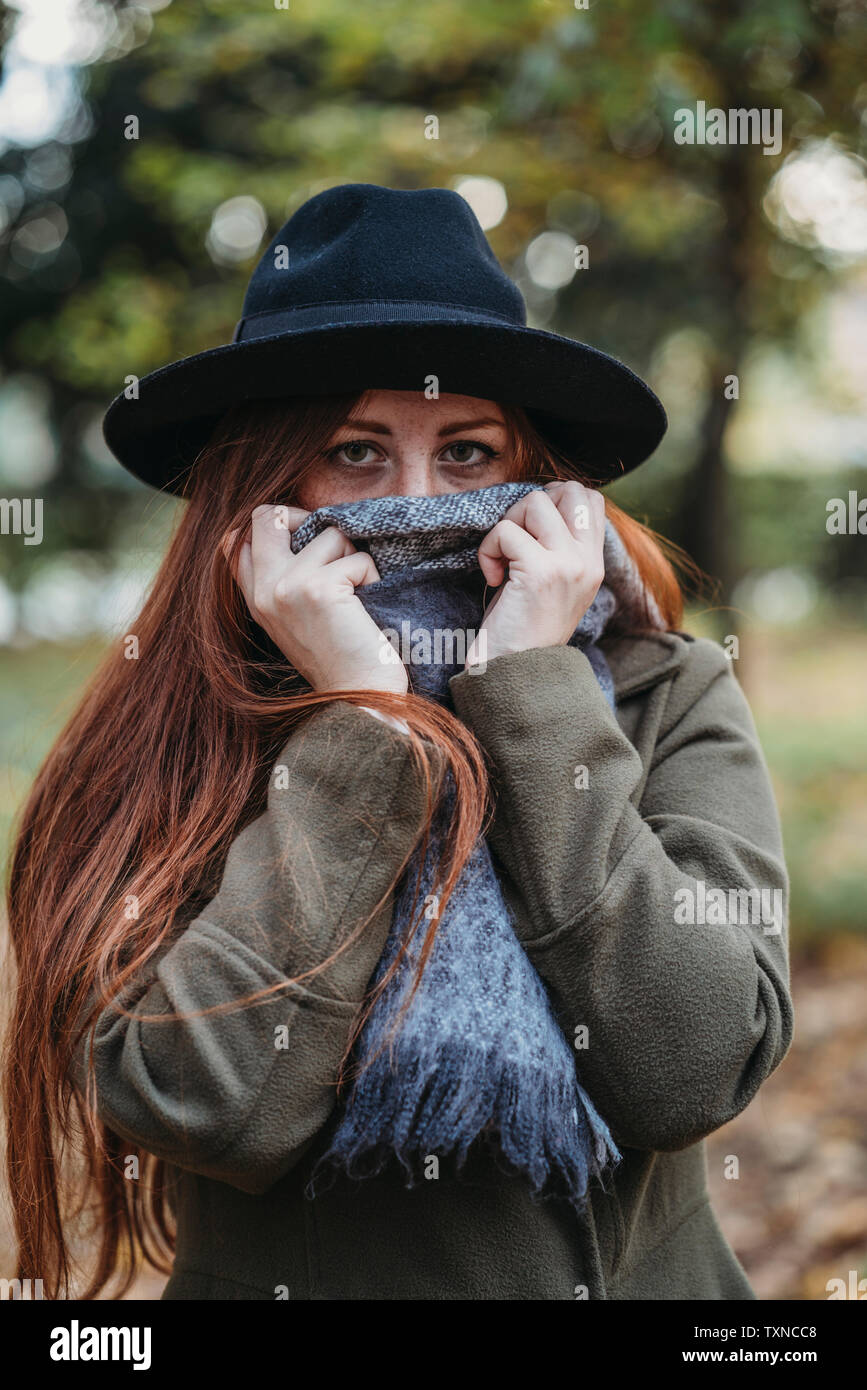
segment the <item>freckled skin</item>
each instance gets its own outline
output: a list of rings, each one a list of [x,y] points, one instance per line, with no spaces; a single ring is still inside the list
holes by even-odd
[[[393,432],[388,436],[348,424],[336,431],[332,441],[337,445],[361,438],[372,445],[365,454],[360,448],[350,452],[349,459],[363,459],[363,463],[324,461],[302,481],[295,498],[296,505],[310,511],[328,504],[388,495],[431,496],[492,486],[510,479],[513,463],[511,440],[499,405],[476,397],[449,394],[428,401],[421,392],[381,390],[371,393],[364,408],[355,407],[352,417],[384,424]],[[500,458],[486,460],[482,449],[454,448],[459,441],[476,440],[498,451]],[[441,437],[439,430],[451,424],[463,424],[468,427]],[[501,423],[476,426],[471,422],[495,419]]]
[[[326,505],[387,496],[435,496],[494,486],[514,477],[514,450],[501,409],[492,401],[450,394],[428,402],[420,392],[374,391],[334,433],[318,466],[300,482],[292,505],[269,503],[255,508],[234,571],[253,617],[314,689],[378,689],[405,694],[408,676],[402,663],[382,663],[380,631],[356,595],[357,588],[380,579],[371,556],[355,548],[336,526],[326,528],[295,556],[287,537],[309,512]],[[496,590],[467,658],[468,665],[527,648],[565,643],[595,596],[604,575],[602,556],[605,520],[603,497],[576,481],[557,481],[535,490],[514,504],[482,540],[477,557],[487,583]]]

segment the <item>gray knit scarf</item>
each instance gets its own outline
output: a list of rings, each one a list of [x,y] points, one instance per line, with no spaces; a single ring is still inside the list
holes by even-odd
[[[327,1147],[315,1165],[306,1190],[311,1198],[340,1172],[355,1178],[371,1177],[396,1157],[412,1187],[431,1158],[452,1162],[459,1174],[471,1146],[479,1140],[506,1171],[524,1174],[534,1197],[561,1195],[582,1211],[591,1177],[603,1180],[621,1157],[606,1124],[579,1082],[575,1052],[556,1021],[546,989],[517,938],[485,838],[481,836],[444,910],[419,987],[394,1036],[391,1027],[411,985],[428,920],[407,933],[419,872],[418,901],[437,911],[430,891],[453,803],[449,777],[436,811],[424,863],[418,847],[396,889],[389,937],[369,986],[375,987],[404,946],[403,961],[377,1000],[355,1046],[359,1071],[344,1105],[337,1106]],[[513,483],[432,497],[386,497],[324,507],[312,512],[290,538],[295,553],[332,524],[374,557],[381,579],[355,592],[408,666],[411,689],[452,708],[448,681],[459,672],[484,610],[485,582],[476,557],[480,541],[512,505],[539,484]],[[598,641],[617,606],[642,602],[650,623],[662,625],[653,600],[647,595],[611,522],[604,537],[605,581],[568,643],[582,649],[610,706],[614,707],[613,681]]]

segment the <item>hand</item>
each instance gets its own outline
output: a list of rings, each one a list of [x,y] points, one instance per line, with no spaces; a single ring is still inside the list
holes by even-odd
[[[357,587],[377,582],[380,577],[370,554],[358,550],[335,526],[326,528],[296,554],[291,551],[290,535],[309,513],[299,507],[265,505],[254,508],[234,574],[253,618],[314,690],[381,689],[404,694],[408,688],[407,669],[354,592]],[[226,556],[236,531],[229,531],[222,544]]]
[[[605,524],[604,501],[600,493],[573,481],[552,483],[530,493],[513,505],[483,539],[477,557],[488,584],[501,586],[484,615],[481,628],[467,655],[466,666],[493,660],[496,656],[529,648],[566,644],[593,601],[604,578],[603,548]]]

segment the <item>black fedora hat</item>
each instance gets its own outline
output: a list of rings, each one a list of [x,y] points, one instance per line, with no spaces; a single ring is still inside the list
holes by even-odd
[[[593,462],[593,477],[604,483],[633,469],[656,448],[668,425],[661,402],[644,382],[616,358],[568,337],[526,327],[526,307],[519,288],[502,270],[467,200],[445,187],[401,191],[373,184],[352,183],[328,188],[301,205],[275,235],[252,273],[232,341],[156,369],[113,399],[102,422],[105,441],[125,468],[152,487],[183,495],[189,471],[221,415],[243,401],[359,391],[369,388],[423,391],[434,377],[439,394],[469,395],[524,407],[545,435],[563,448],[580,447]]]

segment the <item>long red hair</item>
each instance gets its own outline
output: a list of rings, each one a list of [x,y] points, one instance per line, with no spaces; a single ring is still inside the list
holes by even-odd
[[[41,768],[20,815],[8,885],[8,916],[18,975],[4,1070],[8,1180],[19,1251],[18,1278],[41,1278],[47,1298],[70,1297],[76,1263],[71,1248],[85,1230],[82,1219],[88,1212],[98,1255],[81,1299],[94,1298],[117,1275],[116,1297],[128,1290],[142,1258],[168,1273],[175,1242],[164,1163],[109,1130],[98,1118],[91,1087],[83,1096],[70,1080],[71,1057],[85,1030],[162,944],[216,893],[231,841],[264,809],[270,770],[293,728],[320,703],[340,699],[404,716],[410,726],[412,752],[428,789],[422,843],[429,831],[437,794],[426,744],[441,750],[456,793],[455,813],[439,867],[439,918],[476,838],[487,827],[492,805],[482,750],[470,732],[453,714],[420,696],[369,691],[313,692],[287,669],[286,659],[251,618],[220,545],[229,530],[236,530],[236,554],[254,506],[291,500],[301,479],[316,466],[335,431],[361,397],[353,395],[248,403],[226,414],[190,474],[176,531],[133,630],[115,641]],[[686,557],[606,499],[606,510],[670,630],[681,627],[684,600],[671,560]],[[514,445],[514,478],[589,478],[579,462],[562,456],[536,431],[523,409],[504,406]],[[373,998],[356,1022],[337,1081],[344,1085],[350,1052]],[[646,613],[618,614],[620,631],[647,626]],[[122,1163],[132,1152],[139,1158],[140,1181],[126,1181]],[[436,936],[437,917],[427,926],[417,980]],[[271,991],[219,1006],[239,1008]],[[126,909],[131,897],[138,902],[133,921]]]

